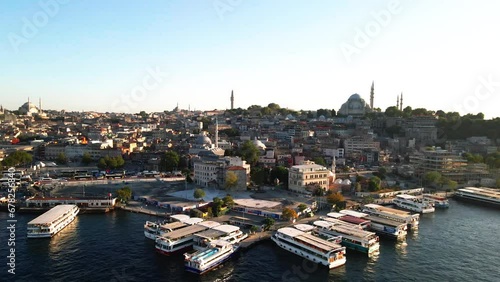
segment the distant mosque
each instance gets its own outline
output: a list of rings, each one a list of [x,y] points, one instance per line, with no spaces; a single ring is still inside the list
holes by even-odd
[[[359,94],[356,93],[350,96],[348,100],[342,105],[338,113],[338,114],[348,116],[353,116],[357,117],[364,116],[365,114],[373,111],[374,93],[374,82],[372,82],[371,90],[370,95],[370,105],[367,104],[364,99],[361,98]]]
[[[26,115],[30,116],[35,115],[40,115],[42,112],[42,108],[41,97],[39,100],[39,107],[36,107],[36,105],[32,103],[30,103],[30,99],[28,97],[28,101],[21,106],[18,110],[20,115]]]

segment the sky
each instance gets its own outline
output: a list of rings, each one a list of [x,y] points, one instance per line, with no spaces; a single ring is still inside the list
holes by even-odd
[[[178,103],[180,109],[203,110],[230,108],[230,92],[234,89],[235,107],[247,108],[251,105],[266,105],[270,103],[297,110],[338,109],[353,93],[358,93],[369,103],[371,81],[375,83],[375,106],[383,110],[396,104],[397,96],[403,91],[405,107],[472,113],[483,112],[487,118],[500,116],[497,109],[500,104],[500,20],[500,1],[474,0],[467,1],[451,0],[363,0],[351,1],[329,0],[216,0],[106,1],[48,0],[32,1],[0,1],[0,102],[5,108],[15,110],[30,98],[36,104],[41,97],[44,109],[76,111],[128,112],[172,110]]]

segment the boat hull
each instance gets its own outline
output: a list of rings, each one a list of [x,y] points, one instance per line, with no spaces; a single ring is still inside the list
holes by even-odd
[[[371,254],[379,251],[380,245],[378,244],[376,244],[370,247],[365,247],[357,244],[351,243],[353,242],[345,241],[343,240],[341,244],[347,248],[349,249],[370,255]]]
[[[466,202],[472,203],[478,205],[486,205],[490,207],[500,208],[500,202],[498,202],[487,200],[485,199],[472,197],[459,195],[460,194],[455,194],[454,197],[454,199]]]
[[[219,261],[215,262],[214,263],[207,266],[202,269],[200,269],[188,266],[189,265],[185,265],[185,269],[186,271],[200,275],[204,274],[212,270],[231,259],[235,254],[238,249],[239,248],[237,248]]]
[[[185,253],[185,252],[190,250],[193,248],[192,245],[191,245],[172,251],[168,251],[157,248],[156,247],[156,251],[160,254],[167,256],[171,256]]]
[[[62,230],[72,222],[74,221],[76,217],[79,212],[79,210],[77,210],[77,212],[70,217],[57,229],[52,232],[48,233],[29,233],[27,234],[27,238],[50,238],[54,236]]]

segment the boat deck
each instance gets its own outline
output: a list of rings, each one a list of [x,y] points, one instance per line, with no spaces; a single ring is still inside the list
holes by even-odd
[[[187,227],[176,230],[169,233],[164,237],[172,240],[176,240],[186,236],[188,236],[208,229],[209,228],[201,225],[192,225]]]
[[[406,217],[411,216],[411,213],[404,211],[399,210],[392,208],[382,206],[373,204],[369,204],[364,206],[367,207],[380,211],[379,212]]]
[[[373,222],[395,227],[406,225],[406,223],[404,223],[388,219],[376,216],[369,216],[369,219]]]
[[[319,249],[325,253],[327,253],[337,249],[341,248],[341,246],[332,242],[328,241],[312,235],[310,234],[303,234],[296,237],[294,238],[312,247]]]
[[[161,229],[168,229],[173,230],[178,229],[182,227],[188,226],[187,224],[180,222],[175,222],[166,224],[160,226]]]
[[[211,229],[198,233],[194,236],[198,237],[211,240],[217,238],[218,238],[226,234],[225,232],[217,230]]]
[[[29,222],[28,221],[28,225],[35,225],[50,224],[65,214],[66,214],[72,210],[77,206],[75,205],[57,205],[48,211]]]

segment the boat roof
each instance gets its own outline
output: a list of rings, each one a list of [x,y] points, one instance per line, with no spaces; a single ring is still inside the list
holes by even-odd
[[[188,225],[192,225],[197,224],[204,221],[203,219],[195,217],[191,218],[190,218],[180,221]]]
[[[190,216],[182,214],[175,214],[177,215],[172,215],[169,217],[177,221],[182,221],[190,218]]]
[[[387,213],[395,215],[404,216],[410,216],[411,214],[411,213],[404,211],[392,208],[382,206],[373,204],[368,204],[364,206],[367,207],[372,208],[381,212]]]
[[[306,232],[310,231],[314,229],[315,229],[315,227],[309,224],[298,224],[293,226],[295,227],[295,228],[301,231]]]
[[[320,220],[316,221],[315,221],[312,223],[316,226],[326,228],[330,228],[333,224],[331,222]]]
[[[210,243],[215,246],[219,246],[223,247],[221,246],[231,245],[232,243],[225,240],[219,239],[220,240],[215,240]]]
[[[211,221],[203,221],[196,225],[200,225],[208,228],[213,228],[218,226],[221,225],[219,222]]]
[[[212,229],[208,229],[210,230],[203,231],[194,235],[197,237],[209,239],[217,238],[222,236],[226,234],[226,233],[223,232],[218,230]]]
[[[278,232],[291,237],[296,237],[305,234],[304,232],[294,228],[289,227],[285,227],[277,230],[277,232]]]
[[[205,230],[209,228],[198,224],[194,225],[188,226],[184,228],[178,229],[169,233],[165,236],[164,237],[169,239],[174,240],[196,233],[197,233]]]
[[[70,211],[76,207],[76,205],[57,205],[48,211],[32,220],[27,224],[44,224],[51,223],[65,213],[66,213]]]
[[[335,218],[339,218],[345,216],[345,214],[335,212],[331,212],[327,214],[328,217]]]
[[[160,226],[160,228],[166,229],[170,229],[172,230],[187,226],[188,225],[182,222],[175,222],[166,224]]]
[[[375,233],[364,230],[363,229],[351,228],[345,225],[335,225],[337,226],[332,226],[331,229],[338,232],[339,233],[348,235],[360,238],[368,237],[374,235]]]
[[[233,232],[239,231],[241,229],[237,226],[226,224],[222,224],[224,225],[220,225],[212,228],[215,230],[216,230],[226,233],[224,234],[229,234]]]
[[[498,199],[500,199],[500,190],[493,189],[489,188],[485,188],[469,187],[465,187],[467,188],[457,189],[462,192],[466,192],[476,194],[490,197]]]
[[[339,248],[341,248],[341,246],[337,244],[320,238],[310,234],[305,233],[294,238],[297,240],[299,240],[314,246],[320,249],[325,252],[329,252]]]
[[[360,212],[359,212],[352,210],[341,210],[340,213],[343,214],[352,216],[356,217],[361,218],[368,216],[368,214]]]
[[[345,221],[351,223],[358,224],[362,224],[369,223],[369,220],[365,218],[360,218],[348,215],[343,216],[340,220]]]
[[[403,199],[412,200],[416,198],[418,197],[416,197],[411,195],[405,194],[399,194],[395,196]]]
[[[396,227],[397,226],[405,225],[406,223],[396,221],[380,217],[376,216],[373,216],[371,215],[367,218],[369,219],[373,222],[380,223],[382,224]]]

